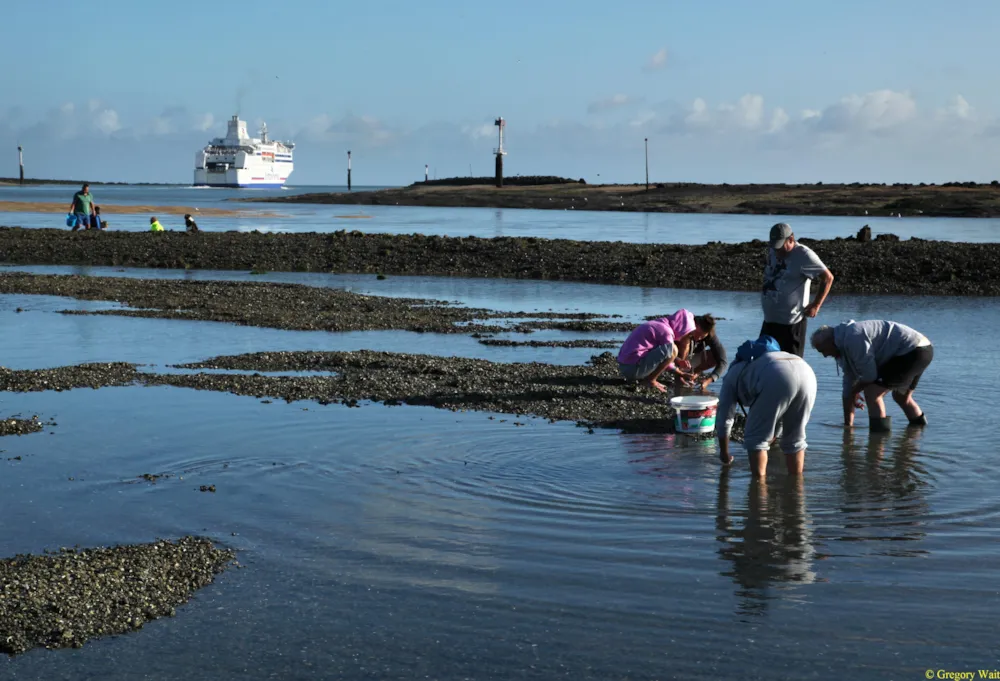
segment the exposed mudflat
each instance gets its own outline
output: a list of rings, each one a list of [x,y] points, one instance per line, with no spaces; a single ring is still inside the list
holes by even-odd
[[[236,557],[232,551],[217,548],[207,539],[184,537],[174,542],[162,541],[146,544],[79,550],[65,549],[46,555],[20,555],[0,561],[0,651],[14,656],[36,647],[55,648],[79,647],[93,638],[118,634],[141,628],[148,621],[175,614],[175,608],[188,601],[194,592],[210,583]]]
[[[338,289],[262,282],[188,281],[169,281],[120,277],[95,277],[71,275],[38,275],[10,272],[0,274],[0,293],[37,294],[63,296],[79,299],[118,302],[135,308],[91,311],[71,310],[63,314],[125,316],[226,322],[243,325],[295,330],[322,330],[334,332],[380,330],[400,330],[442,333],[478,333],[508,331],[527,333],[542,329],[630,330],[635,325],[589,320],[600,315],[583,313],[507,312],[454,306],[442,301],[397,298],[363,295]],[[517,319],[526,317],[550,320],[524,322],[509,326],[481,323],[491,319]]]
[[[71,232],[67,230],[0,228],[0,262],[15,264],[41,264],[215,269],[251,271],[297,271],[555,280],[690,289],[760,291],[767,246],[761,241],[734,244],[712,243],[704,245],[637,244],[618,242],[587,242],[533,238],[459,238],[417,235],[390,235],[340,231],[332,234],[184,233]],[[852,238],[801,241],[814,249],[836,276],[832,294],[859,293],[984,296],[1000,295],[1000,243],[971,244],[914,239],[858,241]],[[762,222],[761,232],[765,234],[770,222]]]
[[[246,199],[250,202],[517,208],[568,210],[759,214],[770,215],[841,215],[965,217],[1000,217],[1000,186],[970,183],[950,183],[946,185],[815,184],[803,185],[776,184],[712,185],[692,183],[653,183],[647,191],[645,185],[589,185],[576,182],[544,185],[495,187],[488,183],[470,186],[447,186],[417,183],[403,188],[353,192],[300,194],[290,196]]]

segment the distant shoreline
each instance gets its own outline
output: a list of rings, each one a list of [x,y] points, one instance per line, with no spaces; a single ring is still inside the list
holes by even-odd
[[[315,204],[509,208],[636,212],[782,215],[810,215],[890,217],[902,216],[987,218],[1000,217],[1000,184],[946,183],[941,185],[827,184],[796,185],[776,184],[713,185],[689,183],[651,184],[647,193],[644,185],[589,185],[578,182],[543,185],[497,187],[488,185],[451,186],[439,183],[417,183],[406,187],[373,191],[309,193],[280,197],[239,198],[233,201]]]

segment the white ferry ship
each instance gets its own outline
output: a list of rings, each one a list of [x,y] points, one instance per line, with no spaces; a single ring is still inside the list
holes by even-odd
[[[228,122],[226,138],[215,138],[202,150],[197,153],[194,174],[194,186],[228,187],[281,188],[293,170],[293,143],[272,141],[267,138],[266,124],[262,126],[260,139],[248,137],[246,123],[235,114]]]

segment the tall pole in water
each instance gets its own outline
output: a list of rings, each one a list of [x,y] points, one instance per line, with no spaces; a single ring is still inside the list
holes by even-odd
[[[506,153],[503,148],[503,134],[505,126],[505,120],[501,117],[495,120],[495,124],[499,129],[499,144],[498,148],[494,150],[496,156],[495,171],[495,181],[498,188],[503,186],[503,157]]]
[[[426,184],[429,180],[429,165],[425,163],[425,182]]]
[[[645,169],[646,179],[645,188],[648,193],[649,187],[649,181],[648,158],[648,138],[645,138]]]
[[[351,152],[352,151],[348,150],[347,155],[348,159],[347,178],[347,184],[348,190],[350,193],[352,184],[351,177]]]
[[[19,167],[19,182],[22,186],[24,182],[24,176],[23,153],[22,146],[18,145]]]

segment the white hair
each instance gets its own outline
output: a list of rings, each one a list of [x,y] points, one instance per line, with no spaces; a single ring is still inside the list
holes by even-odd
[[[828,325],[823,325],[812,334],[811,339],[811,344],[815,349],[819,344],[828,339],[833,343],[834,335],[834,329]]]

